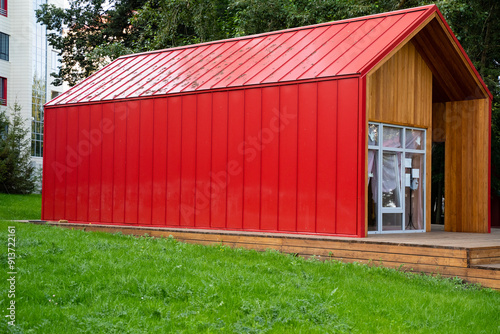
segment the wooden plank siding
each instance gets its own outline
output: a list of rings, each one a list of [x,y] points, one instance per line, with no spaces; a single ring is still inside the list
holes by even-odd
[[[488,128],[489,124],[489,104],[487,99],[450,102],[446,103],[446,112],[445,175],[445,230],[457,232],[488,232],[488,196],[489,134]]]
[[[344,262],[356,262],[364,264],[394,268],[400,270],[434,275],[438,274],[445,277],[459,277],[471,283],[479,283],[484,286],[500,290],[500,270],[474,268],[474,265],[492,263],[500,256],[500,246],[494,247],[466,247],[416,244],[407,244],[399,242],[376,241],[368,239],[359,239],[328,237],[256,232],[246,232],[164,228],[110,225],[97,225],[55,222],[49,222],[50,225],[87,231],[128,234],[129,235],[146,235],[165,238],[172,237],[182,242],[206,245],[224,245],[234,248],[243,248],[261,251],[271,249],[308,258],[313,256],[321,260],[327,260],[332,259]]]
[[[367,100],[366,105],[369,122],[375,122],[416,127],[427,129],[426,146],[426,230],[430,232],[431,208],[432,128],[433,113],[432,98],[432,81],[433,76],[431,71],[412,43],[408,42],[381,66],[367,76]],[[366,232],[368,221],[366,216],[365,220]]]
[[[367,109],[369,121],[419,127],[424,128],[430,128],[432,123],[432,73],[411,42],[403,47],[380,68],[367,76]]]
[[[429,62],[435,60],[428,54],[435,45],[428,45],[424,48],[426,35],[436,29],[436,25],[430,25],[420,33],[374,71],[367,76],[367,109],[368,121],[406,126],[418,127],[427,129],[426,192],[426,215],[427,231],[430,231],[431,211],[431,200],[432,142],[445,142],[445,231],[464,232],[488,232],[488,192],[489,106],[487,98],[475,99],[470,87],[461,87],[465,91],[456,92],[448,91],[446,97],[440,96],[432,83],[441,83],[439,76],[443,76],[448,83],[448,70],[444,69],[443,58],[433,63],[432,67],[428,66]],[[459,98],[465,101],[440,102],[450,98]],[[421,53],[427,54],[422,58]]]

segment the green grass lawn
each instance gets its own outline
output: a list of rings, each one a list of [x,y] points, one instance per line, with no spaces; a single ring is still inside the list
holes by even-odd
[[[12,195],[4,194],[0,193],[0,220],[39,220],[41,217],[41,195],[37,194],[25,195]]]
[[[500,292],[460,284],[455,281],[405,273],[389,269],[327,261],[307,260],[271,251],[261,252],[217,246],[190,245],[170,239],[158,239],[92,232],[29,224],[0,222],[2,272],[1,276],[1,333],[162,333],[170,332],[197,333],[489,333],[499,333]],[[16,328],[8,326],[5,317],[9,300],[7,296],[7,228],[10,224],[16,227]]]

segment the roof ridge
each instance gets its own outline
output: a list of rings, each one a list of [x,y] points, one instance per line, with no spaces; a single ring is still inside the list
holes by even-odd
[[[164,49],[147,51],[120,56],[118,59],[133,57],[141,55],[148,55],[150,54],[168,52],[183,49],[194,48],[206,45],[221,43],[226,43],[232,41],[238,41],[273,35],[302,30],[314,29],[320,27],[354,22],[364,20],[399,15],[413,12],[437,9],[435,4],[409,8],[396,11],[374,14],[358,17],[334,21],[325,22],[312,25],[296,27],[281,30],[277,30],[263,33],[243,36],[194,44],[192,44]]]

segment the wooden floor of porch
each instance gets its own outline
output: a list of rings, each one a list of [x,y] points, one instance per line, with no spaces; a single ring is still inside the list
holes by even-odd
[[[190,229],[112,225],[104,225],[58,222],[29,221],[33,223],[48,224],[61,227],[113,233],[120,232],[124,234],[142,235],[146,234],[156,237],[173,237],[184,242],[202,244],[213,244],[217,243],[234,247],[240,247],[259,250],[274,249],[284,253],[291,253],[306,257],[315,256],[322,259],[331,258],[346,262],[356,262],[395,268],[402,270],[452,277],[459,277],[470,283],[479,283],[483,286],[500,290],[500,229],[493,229],[491,234],[446,232],[439,226],[433,226],[431,232],[423,233],[411,233],[370,235],[366,238],[353,238],[276,233]]]

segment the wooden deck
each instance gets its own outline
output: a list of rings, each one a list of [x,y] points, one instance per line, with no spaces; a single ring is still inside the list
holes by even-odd
[[[232,231],[169,228],[114,225],[103,225],[30,221],[34,223],[48,224],[65,228],[72,228],[93,231],[139,235],[147,234],[156,237],[173,237],[184,242],[202,244],[213,244],[218,243],[232,247],[240,247],[259,250],[274,249],[284,253],[291,253],[306,257],[315,256],[322,259],[331,258],[346,262],[356,262],[377,265],[415,272],[421,272],[434,275],[439,274],[446,277],[459,277],[470,283],[479,283],[483,286],[500,290],[500,229],[492,229],[492,234],[445,232],[433,226],[433,232],[383,235],[371,235],[362,239],[309,235]]]

